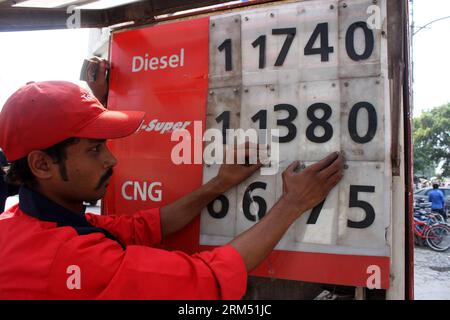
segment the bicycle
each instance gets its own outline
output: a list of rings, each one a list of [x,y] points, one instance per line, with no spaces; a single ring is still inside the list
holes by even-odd
[[[436,251],[442,252],[448,250],[450,247],[450,226],[447,224],[435,224],[426,230],[424,235],[426,240],[427,245],[431,248]]]
[[[448,238],[447,235],[450,235],[450,227],[446,224],[443,218],[440,214],[419,210],[414,213],[414,241],[416,245],[423,246],[428,246],[432,249],[436,251],[443,251],[447,250],[450,245],[450,236]]]

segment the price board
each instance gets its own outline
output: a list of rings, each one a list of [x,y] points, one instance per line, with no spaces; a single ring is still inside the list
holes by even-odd
[[[374,266],[379,271],[380,287],[389,287],[390,250],[386,237],[391,217],[390,120],[389,83],[387,76],[387,42],[384,30],[386,18],[386,1],[377,1],[381,23],[379,27],[369,23],[371,0],[313,0],[266,6],[115,33],[112,42],[112,65],[109,108],[114,109],[141,109],[148,113],[139,133],[122,141],[114,141],[111,146],[119,158],[118,175],[114,179],[106,203],[106,213],[116,213],[118,206],[128,213],[140,208],[160,206],[181,196],[213,178],[219,170],[219,164],[207,164],[192,157],[192,163],[173,163],[172,152],[177,144],[170,137],[175,129],[184,129],[192,135],[193,152],[208,145],[197,138],[198,130],[217,129],[221,131],[244,129],[266,130],[278,129],[279,156],[276,160],[277,171],[272,174],[257,174],[220,196],[205,208],[198,219],[172,242],[173,247],[195,251],[225,244],[263,218],[282,195],[282,172],[292,161],[299,160],[304,169],[334,151],[340,151],[346,157],[345,176],[322,203],[302,215],[291,227],[265,262],[254,271],[253,275],[327,283],[366,286]],[[148,187],[153,183],[160,187],[161,198],[155,202],[154,191]]]

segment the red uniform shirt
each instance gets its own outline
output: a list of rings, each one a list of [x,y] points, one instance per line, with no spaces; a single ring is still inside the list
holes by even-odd
[[[246,291],[247,272],[241,256],[232,246],[228,245],[190,256],[182,252],[170,252],[152,247],[161,241],[160,215],[159,208],[141,211],[132,216],[120,216],[114,217],[70,212],[31,190],[22,187],[20,193],[20,203],[0,215],[0,299],[240,299]]]

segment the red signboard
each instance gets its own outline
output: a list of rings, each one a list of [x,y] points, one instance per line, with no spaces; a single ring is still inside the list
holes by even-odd
[[[185,128],[194,139],[194,120],[204,123],[208,82],[208,40],[209,18],[198,20],[129,31],[114,34],[112,43],[110,87],[108,109],[137,110],[146,112],[145,120],[138,132],[129,137],[110,142],[111,149],[118,159],[118,164],[105,201],[104,213],[109,215],[116,214],[131,214],[137,210],[152,207],[160,207],[175,200],[199,187],[202,183],[202,164],[176,165],[171,161],[171,150],[178,143],[171,141],[172,130],[178,128]],[[166,240],[167,247],[182,249],[188,252],[194,252],[198,248],[198,218],[193,224],[171,239]]]

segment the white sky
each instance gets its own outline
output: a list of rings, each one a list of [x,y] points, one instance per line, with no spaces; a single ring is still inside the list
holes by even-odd
[[[87,57],[88,49],[89,29],[72,29],[68,30],[37,31],[0,33],[0,110],[8,97],[18,89],[29,81],[60,80],[65,80],[74,82],[78,82],[83,61]]]
[[[78,81],[82,61],[86,57],[88,49],[88,29],[80,30],[66,30],[0,33],[0,109],[11,94],[28,81],[59,80]],[[414,73],[415,77],[414,90],[414,116],[418,115],[424,110],[450,102],[450,43],[449,39],[450,29],[450,18],[436,23],[414,35]],[[414,0],[414,13],[416,26],[422,26],[435,19],[450,15],[450,0]]]
[[[428,29],[423,29],[413,37],[414,49],[414,106],[415,104],[414,115],[416,116],[424,110],[450,102],[450,19],[446,19],[430,25]],[[414,0],[414,14],[416,26],[423,26],[432,20],[447,16],[450,16],[450,0]]]

